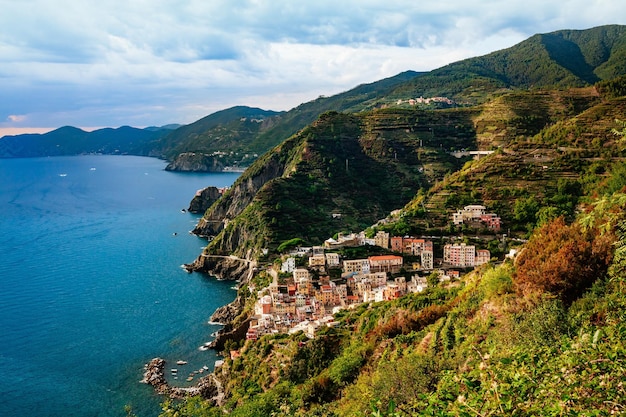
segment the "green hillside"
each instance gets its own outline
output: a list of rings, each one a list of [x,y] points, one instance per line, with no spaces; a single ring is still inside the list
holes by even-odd
[[[246,159],[243,155],[258,152],[251,144],[255,137],[274,123],[273,119],[278,116],[279,112],[265,110],[243,106],[238,106],[216,112],[188,125],[182,126],[162,139],[155,146],[154,152],[171,161],[178,155],[185,152],[196,152],[210,154],[221,152],[226,165],[243,163],[247,165],[257,157],[250,156]]]
[[[542,218],[559,214],[573,216],[580,196],[586,193],[599,173],[606,172],[624,156],[611,131],[626,112],[625,99],[600,95],[595,87],[564,90],[540,90],[508,93],[480,106],[433,111],[402,109],[386,109],[354,114],[329,113],[255,162],[224,197],[208,210],[194,232],[216,237],[207,248],[206,252],[256,257],[262,248],[273,250],[286,240],[301,238],[308,244],[319,244],[339,231],[358,232],[388,216],[391,211],[407,206],[400,218],[389,218],[384,226],[376,227],[400,234],[451,234],[451,213],[469,204],[483,204],[500,216],[509,233],[523,237]],[[452,152],[465,149],[489,150],[493,153],[477,161],[453,156]],[[534,208],[524,216],[521,212],[526,202]]]
[[[255,341],[228,340],[225,353],[236,349],[237,355],[226,355],[224,364],[215,375],[221,391],[220,403],[198,397],[163,404],[163,416],[380,416],[582,416],[622,415],[626,410],[626,364],[623,359],[626,355],[626,201],[625,122],[614,118],[626,114],[626,98],[600,95],[589,89],[515,94],[515,100],[500,99],[467,113],[467,120],[503,120],[501,115],[510,114],[508,121],[517,121],[515,103],[528,110],[528,103],[551,103],[548,119],[552,121],[538,131],[534,122],[523,128],[532,135],[507,134],[506,122],[498,141],[507,145],[481,160],[469,162],[417,198],[402,211],[402,222],[418,221],[419,199],[429,200],[451,186],[449,197],[480,189],[475,199],[491,186],[527,200],[536,198],[536,208],[564,209],[533,220],[533,232],[516,259],[487,264],[454,282],[429,281],[427,290],[391,301],[371,302],[335,313],[333,326],[320,329],[312,340],[303,333],[266,335]],[[416,112],[379,111],[359,116],[328,114],[307,130],[309,135],[342,133],[347,137],[358,133],[367,137],[401,137],[415,130]],[[303,144],[293,139],[266,157],[280,160],[279,155],[291,155],[283,161],[293,177],[307,158],[293,158],[304,150],[288,144]],[[249,301],[233,323],[242,323],[256,298],[249,287],[262,288],[270,279],[262,272],[240,287],[240,296]],[[586,103],[555,121],[562,98],[588,96]],[[327,144],[332,135],[318,141],[308,137],[306,149]],[[515,203],[513,216],[532,213]],[[369,141],[370,146],[380,142],[389,154],[388,141]],[[623,81],[611,82],[617,92]],[[497,108],[497,118],[487,112]],[[518,224],[524,226],[525,218],[520,218]]]
[[[395,109],[383,109],[359,114],[325,113],[315,122],[259,159],[242,175],[225,196],[208,210],[195,232],[204,235],[216,235],[207,248],[207,252],[234,253],[241,255],[258,254],[262,248],[276,249],[283,241],[298,237],[310,244],[319,244],[338,231],[356,231],[364,229],[393,210],[401,208],[421,189],[426,189],[449,172],[459,169],[462,162],[447,153],[446,149],[472,147],[476,144],[470,118],[471,111],[444,112],[440,113]],[[228,218],[228,225],[224,231],[214,224],[225,224]]]
[[[222,150],[253,154],[261,154],[272,148],[314,121],[321,114],[327,111],[354,113],[388,107],[406,107],[407,104],[398,105],[399,99],[405,103],[410,99],[436,97],[447,97],[457,102],[451,106],[468,106],[490,101],[495,96],[517,90],[521,91],[539,88],[565,88],[589,86],[599,81],[611,79],[626,73],[626,26],[610,25],[580,31],[566,30],[536,35],[512,47],[480,57],[466,59],[426,73],[407,71],[392,77],[372,83],[360,85],[343,93],[328,97],[321,97],[269,118],[264,123],[252,128],[240,124],[237,117],[226,122],[223,116],[230,115],[233,109],[220,114],[221,123],[219,127],[206,123],[205,119],[212,120],[213,115],[176,132],[165,140],[171,144],[165,153],[169,160],[183,151],[196,151],[208,153]],[[433,109],[440,105],[435,102],[420,107]]]
[[[483,56],[460,61],[435,70],[421,77],[417,77],[399,87],[389,96],[388,102],[409,97],[447,96],[461,103],[476,104],[489,99],[492,94],[512,89],[519,89],[523,90],[535,88],[578,87],[593,84],[601,80],[611,79],[626,73],[626,27],[619,25],[608,25],[585,30],[565,30],[544,34],[538,34],[512,47]]]
[[[324,97],[302,104],[287,112],[277,112],[239,106],[214,113],[186,126],[181,127],[163,139],[156,147],[161,155],[170,160],[184,152],[198,152],[210,154],[215,152],[238,153],[240,156],[223,157],[248,166],[257,156],[269,150],[312,122],[322,113],[330,110],[343,111],[358,107],[368,100],[381,98],[397,85],[414,77],[417,73],[408,71],[373,83],[360,85],[346,92],[329,97]],[[241,156],[247,153],[252,156],[242,161]]]
[[[522,235],[535,226],[541,216],[565,215],[570,217],[574,215],[578,198],[592,192],[596,181],[610,171],[611,167],[623,160],[623,150],[612,130],[617,127],[616,119],[622,119],[626,111],[625,97],[600,99],[595,90],[517,92],[510,97],[504,96],[481,107],[482,112],[473,120],[483,128],[477,129],[478,142],[485,148],[487,144],[497,145],[493,154],[476,161],[468,161],[464,167],[413,200],[407,207],[402,220],[403,226],[413,233],[431,233],[445,228],[449,233],[452,213],[468,204],[482,204],[501,216],[508,231]],[[521,214],[525,202],[533,206],[532,213]],[[572,105],[572,95],[578,99],[578,110]],[[509,113],[508,126],[503,116]],[[519,115],[530,109],[532,114]]]

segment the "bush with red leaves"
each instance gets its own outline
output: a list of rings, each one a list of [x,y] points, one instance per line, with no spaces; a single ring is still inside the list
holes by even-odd
[[[585,232],[577,223],[568,226],[562,218],[558,218],[536,230],[525,248],[517,258],[514,279],[514,283],[517,293],[524,296],[534,293],[550,293],[568,305],[581,295],[583,291],[591,286],[595,280],[602,278],[606,275],[611,256],[610,236],[599,236],[592,231]]]

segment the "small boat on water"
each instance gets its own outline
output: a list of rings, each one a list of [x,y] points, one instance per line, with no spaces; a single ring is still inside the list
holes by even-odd
[[[185,365],[189,362],[183,360],[179,360],[175,363],[177,363],[177,365]]]

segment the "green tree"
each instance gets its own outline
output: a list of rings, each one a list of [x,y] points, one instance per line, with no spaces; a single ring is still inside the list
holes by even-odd
[[[539,204],[534,196],[530,196],[526,198],[521,198],[516,200],[513,211],[514,218],[519,222],[525,224],[534,224],[536,220],[537,213],[539,209]]]
[[[438,272],[432,272],[427,278],[427,283],[430,288],[435,287],[439,285],[439,276]]]

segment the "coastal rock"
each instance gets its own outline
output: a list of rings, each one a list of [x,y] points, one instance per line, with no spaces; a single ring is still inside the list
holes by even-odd
[[[144,376],[141,382],[149,385],[153,386],[155,390],[158,394],[165,395],[169,395],[171,392],[171,386],[170,388],[164,376],[165,361],[161,358],[153,358],[149,363],[145,365],[144,370],[145,368]]]
[[[222,172],[224,169],[224,165],[217,159],[207,154],[191,152],[186,152],[178,155],[171,163],[166,166],[165,170],[168,171],[193,172]]]
[[[224,396],[221,390],[221,384],[217,380],[214,374],[210,374],[200,379],[196,385],[191,387],[176,387],[170,386],[164,376],[164,372],[166,361],[161,358],[155,358],[145,365],[144,377],[141,382],[152,386],[158,394],[168,396],[173,399],[180,399],[193,396],[200,396],[217,404],[219,400]]]
[[[217,308],[211,317],[211,322],[222,323],[229,323],[233,321],[241,312],[245,304],[245,300],[239,295],[234,301],[224,306]]]
[[[220,198],[222,194],[218,188],[213,186],[209,186],[201,190],[199,190],[191,201],[189,206],[188,211],[194,213],[203,213]]]
[[[251,319],[249,318],[239,325],[235,326],[230,322],[226,325],[221,330],[217,332],[216,338],[210,343],[209,347],[219,352],[224,350],[225,342],[228,340],[239,342],[245,340],[247,332],[249,328]]]
[[[200,272],[209,274],[223,280],[236,280],[242,282],[247,282],[253,275],[256,269],[256,263],[240,258],[228,256],[213,255],[203,252],[193,263],[183,265],[188,272]]]

